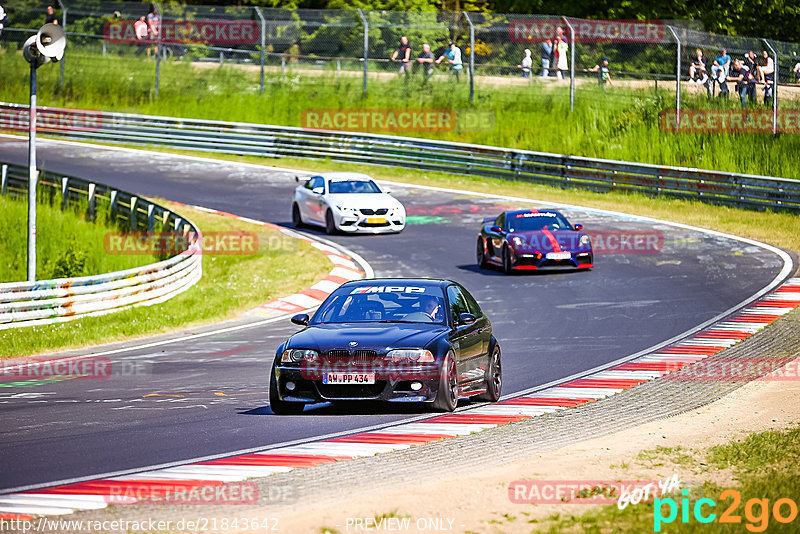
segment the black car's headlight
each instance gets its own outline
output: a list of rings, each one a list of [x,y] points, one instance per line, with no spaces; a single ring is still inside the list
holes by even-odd
[[[282,363],[298,363],[305,359],[311,358],[315,358],[318,356],[318,352],[316,350],[304,349],[287,349],[282,353],[281,360]]]
[[[387,358],[394,361],[409,361],[423,363],[431,363],[435,361],[433,354],[429,350],[421,349],[396,349],[388,352],[387,354]]]

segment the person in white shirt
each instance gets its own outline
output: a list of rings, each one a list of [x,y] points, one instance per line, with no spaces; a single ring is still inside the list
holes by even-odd
[[[762,83],[766,83],[765,78],[770,75],[774,74],[774,62],[772,58],[765,49],[762,54],[762,59],[759,63],[758,70],[758,81]]]
[[[532,67],[532,63],[531,50],[526,48],[524,51],[525,55],[521,62],[522,63],[517,67],[521,69],[523,79],[524,78],[529,78],[531,71]]]

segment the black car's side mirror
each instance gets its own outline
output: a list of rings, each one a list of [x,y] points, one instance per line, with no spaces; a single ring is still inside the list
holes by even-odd
[[[574,227],[575,230],[581,230],[583,229],[583,225],[581,224],[575,224]]]
[[[291,318],[291,322],[295,324],[303,326],[307,326],[309,322],[310,318],[308,314],[297,314]]]
[[[470,313],[460,313],[459,316],[459,324],[462,325],[468,325],[474,323],[476,320],[476,316]]]
[[[502,232],[502,228],[498,226],[495,225],[490,227],[489,230],[494,233],[500,233]]]

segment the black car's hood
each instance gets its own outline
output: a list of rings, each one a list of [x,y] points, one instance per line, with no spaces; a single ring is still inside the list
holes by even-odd
[[[296,348],[311,349],[323,352],[334,349],[342,349],[355,350],[360,349],[375,350],[380,352],[393,348],[423,348],[435,338],[449,330],[448,326],[437,324],[413,323],[379,323],[345,323],[312,325],[293,335],[287,343],[286,348]],[[352,346],[350,342],[356,342],[357,346]]]

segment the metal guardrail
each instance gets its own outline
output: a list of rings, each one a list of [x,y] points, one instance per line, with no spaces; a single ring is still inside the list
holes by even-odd
[[[42,194],[61,195],[61,209],[85,203],[88,218],[94,219],[99,209],[107,209],[111,221],[128,231],[167,232],[184,235],[186,247],[178,254],[166,260],[136,268],[99,275],[28,282],[0,283],[0,330],[19,327],[58,323],[109,313],[134,306],[161,303],[188,289],[200,279],[202,274],[201,232],[194,224],[166,208],[130,193],[75,177],[40,171],[39,186]],[[5,195],[25,195],[28,187],[28,167],[2,164],[0,168],[0,194]]]
[[[159,146],[187,150],[273,157],[294,157],[418,169],[512,180],[605,192],[626,191],[691,199],[740,207],[800,211],[800,181],[782,178],[588,158],[489,146],[374,134],[315,130],[292,127],[51,108],[39,108],[40,132],[77,140],[122,144]],[[0,103],[0,128],[27,132],[27,106]]]

